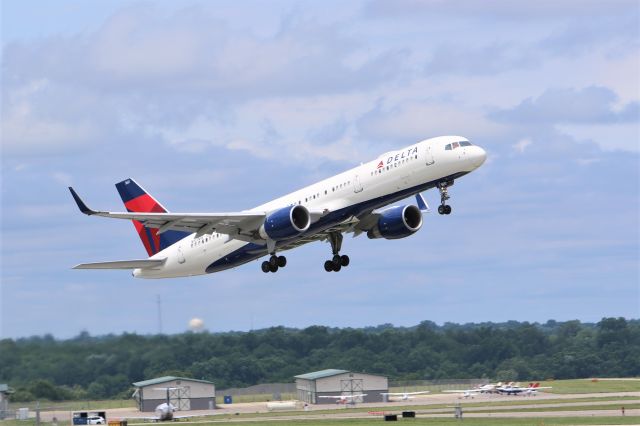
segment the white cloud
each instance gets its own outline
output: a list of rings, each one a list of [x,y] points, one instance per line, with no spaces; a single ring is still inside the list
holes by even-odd
[[[388,107],[380,105],[362,118],[358,124],[363,137],[373,137],[377,139],[387,139],[411,141],[417,141],[439,135],[453,135],[457,134],[474,139],[489,139],[503,132],[503,127],[486,119],[481,111],[473,110],[466,110],[462,105],[450,104],[443,102],[437,103],[425,101],[412,100]]]
[[[515,144],[513,146],[514,149],[521,154],[524,153],[525,149],[532,143],[531,139],[527,138],[525,138],[520,140]]]
[[[71,186],[73,180],[72,176],[68,173],[57,171],[52,173],[52,178],[57,182],[63,185],[67,186]]]

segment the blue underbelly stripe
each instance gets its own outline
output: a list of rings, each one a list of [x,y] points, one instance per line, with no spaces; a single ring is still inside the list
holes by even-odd
[[[318,233],[334,226],[352,216],[358,216],[367,211],[374,210],[432,188],[439,182],[452,180],[463,176],[469,172],[460,172],[455,174],[422,184],[380,197],[358,203],[330,213],[313,223],[307,231],[295,238],[278,243],[275,245],[288,245],[300,238]],[[247,243],[246,245],[215,261],[206,268],[207,273],[217,272],[235,267],[259,258],[267,254],[267,246],[253,243]]]

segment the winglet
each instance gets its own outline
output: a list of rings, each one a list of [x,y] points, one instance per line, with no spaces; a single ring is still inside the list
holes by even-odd
[[[416,198],[417,204],[420,210],[424,212],[430,212],[430,210],[429,206],[426,201],[423,197],[421,193],[416,193]]]
[[[87,215],[92,215],[96,213],[95,211],[87,207],[87,206],[75,191],[72,187],[68,187],[77,205],[81,212]]]

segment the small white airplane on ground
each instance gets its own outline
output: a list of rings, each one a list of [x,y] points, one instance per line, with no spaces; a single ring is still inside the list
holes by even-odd
[[[74,269],[133,269],[133,276],[141,278],[171,278],[200,275],[229,269],[270,254],[269,260],[261,263],[262,272],[274,272],[286,266],[286,257],[278,254],[313,241],[329,241],[333,258],[324,262],[326,272],[339,271],[350,264],[348,255],[340,255],[344,233],[352,233],[354,237],[364,233],[370,238],[399,239],[415,234],[423,225],[422,212],[429,209],[420,192],[433,188],[439,189],[441,202],[437,212],[447,215],[451,213],[448,189],[458,179],[481,166],[487,157],[485,151],[461,136],[443,136],[425,140],[402,149],[386,153],[369,162],[249,210],[223,213],[170,213],[131,178],[115,184],[128,212],[95,211],[89,208],[70,186],[70,191],[81,212],[86,215],[131,220],[149,256],[143,259],[79,264]],[[411,196],[416,196],[417,206],[410,204],[383,208]]]
[[[421,395],[430,393],[430,391],[417,391],[415,392],[390,392],[380,393],[381,395],[385,395],[389,397],[399,397],[398,399],[402,400],[406,400],[413,399],[417,395]]]
[[[528,387],[521,387],[516,384],[510,384],[496,388],[496,391],[501,394],[512,395],[516,395],[535,396],[539,390],[544,389],[550,389],[553,387],[549,386],[541,387],[539,383],[530,383]]]
[[[461,395],[461,397],[468,398],[473,398],[480,394],[493,393],[497,393],[497,388],[503,386],[503,382],[499,382],[495,384],[491,384],[491,383],[478,386],[471,389],[459,390],[445,390],[441,392],[446,393],[456,393]]]
[[[441,392],[446,393],[452,393],[459,394],[459,399],[462,398],[473,398],[481,393],[481,392],[478,391],[474,389],[469,389],[467,390],[444,390]]]
[[[161,388],[153,388],[156,390],[166,390],[166,401],[158,405],[154,410],[155,416],[153,417],[134,417],[126,418],[131,420],[140,419],[157,422],[162,421],[169,421],[188,418],[207,416],[213,414],[203,414],[181,415],[175,415],[176,408],[170,401],[170,391],[180,389],[180,387],[163,387]]]
[[[337,395],[321,395],[317,398],[331,399],[335,399],[336,404],[354,404],[357,402],[361,402],[363,397],[369,395],[361,393],[359,394]]]

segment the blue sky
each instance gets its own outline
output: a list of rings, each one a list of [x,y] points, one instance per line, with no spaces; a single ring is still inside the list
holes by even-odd
[[[397,1],[156,2],[6,1],[2,3],[2,193],[2,272],[0,338],[50,333],[65,338],[86,330],[93,334],[157,331],[156,295],[163,299],[163,331],[181,332],[192,317],[201,317],[210,331],[243,330],[279,325],[302,327],[314,324],[335,326],[412,325],[424,320],[447,322],[579,320],[596,321],[605,316],[640,317],[640,27],[640,7],[636,1]],[[230,271],[189,279],[149,281],[132,279],[127,272],[70,270],[79,262],[139,258],[145,253],[130,223],[82,216],[65,188],[72,184],[94,208],[122,210],[114,183],[131,176],[173,211],[235,211],[253,206],[376,157],[380,153],[442,134],[462,134],[489,152],[483,168],[459,180],[451,190],[454,215],[428,215],[420,233],[397,242],[346,238],[343,248],[353,263],[339,274],[326,274],[322,266],[330,251],[326,243],[315,243],[288,253],[289,265],[277,274],[262,274],[257,262]],[[424,194],[435,205],[437,193]]]

